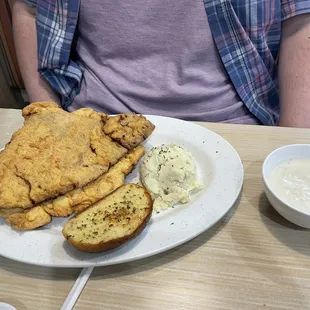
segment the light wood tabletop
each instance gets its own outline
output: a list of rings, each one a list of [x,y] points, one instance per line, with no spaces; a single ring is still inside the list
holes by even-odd
[[[220,124],[200,124],[218,133],[226,139],[236,148],[243,162],[245,173],[245,179],[241,197],[228,215],[212,228],[195,239],[177,248],[153,257],[125,264],[109,267],[96,268],[87,284],[74,309],[155,309],[285,309],[310,309],[310,232],[291,224],[274,211],[264,195],[261,174],[262,162],[269,153],[280,146],[293,143],[310,143],[310,130],[255,126]],[[50,269],[24,265],[0,258],[0,301],[9,302],[19,309],[59,309],[75,280],[79,270]],[[9,140],[10,136],[22,123],[20,111],[4,110],[0,111],[0,147]]]

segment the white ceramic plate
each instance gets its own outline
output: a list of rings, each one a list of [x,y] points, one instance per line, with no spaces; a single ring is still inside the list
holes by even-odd
[[[243,185],[243,167],[240,159],[234,148],[220,136],[205,128],[195,124],[175,119],[155,116],[146,116],[156,125],[156,129],[145,145],[148,150],[157,145],[172,143],[182,145],[192,153],[196,161],[200,180],[205,188],[191,197],[191,202],[153,215],[148,225],[141,235],[119,248],[106,253],[93,254],[83,253],[74,248],[62,238],[61,230],[67,218],[54,218],[50,224],[34,231],[22,232],[15,231],[0,218],[0,255],[16,261],[42,266],[61,267],[75,267],[102,266],[122,263],[147,257],[165,251],[182,244],[192,239],[208,229],[223,217],[230,209],[237,199]],[[127,182],[137,179],[138,169],[136,168],[127,178]]]

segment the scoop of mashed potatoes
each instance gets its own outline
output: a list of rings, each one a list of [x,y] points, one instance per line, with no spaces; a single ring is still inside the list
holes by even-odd
[[[140,167],[140,176],[141,182],[148,190],[153,198],[154,204],[153,208],[157,212],[172,206],[179,202],[184,203],[188,202],[190,194],[193,190],[199,189],[201,187],[197,180],[196,164],[192,154],[182,147],[174,144],[156,146],[146,155]]]

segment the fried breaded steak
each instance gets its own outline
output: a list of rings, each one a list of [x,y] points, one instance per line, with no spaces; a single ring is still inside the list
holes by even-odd
[[[79,213],[94,203],[103,198],[117,188],[124,184],[125,178],[132,170],[145,153],[145,149],[143,145],[139,145],[128,153],[106,173],[94,181],[81,188],[72,191],[63,196],[58,197],[55,199],[42,204],[47,213],[53,216],[67,216],[73,213]]]
[[[138,145],[153,132],[154,126],[142,116],[132,114],[113,117],[87,109],[81,109],[71,113],[66,112],[54,103],[45,102],[28,105],[22,112],[25,119],[24,126],[13,135],[11,140],[0,154],[0,209],[20,208],[25,209],[33,207],[43,202],[65,194],[77,188],[81,188],[102,175],[108,171],[109,167],[117,163],[129,150]]]
[[[145,148],[141,145],[131,151],[112,167],[111,167],[107,173],[80,189],[76,189],[64,195],[35,207],[24,211],[21,209],[4,209],[8,212],[2,214],[6,222],[7,222],[13,227],[18,230],[28,230],[37,228],[48,224],[52,218],[51,216],[60,216],[64,217],[72,214],[73,213],[80,213],[94,203],[110,194],[119,187],[123,185],[126,175],[130,173],[145,152]]]

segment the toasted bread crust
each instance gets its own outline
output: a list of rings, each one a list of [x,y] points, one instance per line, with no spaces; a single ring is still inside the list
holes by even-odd
[[[95,243],[91,243],[84,240],[77,241],[74,237],[71,236],[70,223],[79,221],[81,216],[87,214],[91,214],[93,208],[98,208],[98,204],[99,204],[105,201],[105,199],[98,202],[84,211],[70,219],[65,225],[62,231],[64,237],[68,240],[71,245],[80,250],[84,252],[88,252],[92,253],[101,252],[107,251],[118,247],[124,244],[130,240],[136,237],[143,231],[147,224],[151,216],[153,208],[153,203],[150,195],[146,189],[138,185],[134,184],[127,184],[122,186],[105,198],[111,197],[115,197],[125,188],[129,188],[139,191],[139,195],[143,196],[146,200],[145,207],[144,206],[145,213],[141,221],[135,228],[131,233],[123,235],[117,238],[111,239],[107,241],[103,241]],[[116,223],[114,227],[110,229],[112,230],[121,229],[122,221],[120,221],[120,224]],[[135,213],[132,213],[133,218]]]
[[[86,243],[82,243],[76,242],[73,240],[67,239],[73,246],[83,252],[96,253],[102,252],[114,249],[124,244],[138,236],[144,229],[150,219],[151,215],[151,212],[145,219],[143,223],[135,230],[135,232],[128,236],[124,236],[124,237],[113,240],[112,240],[108,243],[104,243],[104,242],[94,245],[95,244]]]

